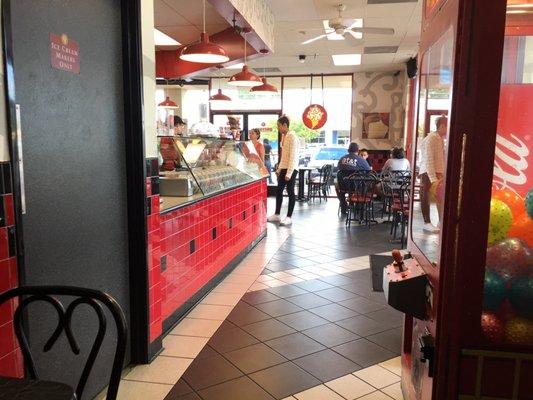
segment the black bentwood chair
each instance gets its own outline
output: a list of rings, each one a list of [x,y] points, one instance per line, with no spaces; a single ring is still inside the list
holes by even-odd
[[[51,304],[55,309],[58,315],[58,325],[44,346],[43,351],[47,352],[51,350],[64,330],[72,352],[77,355],[81,353],[71,327],[71,322],[75,309],[82,304],[90,306],[97,315],[99,324],[97,333],[81,374],[75,393],[77,399],[81,400],[84,389],[106,333],[106,319],[102,303],[109,310],[115,322],[117,333],[116,347],[106,399],[115,400],[117,396],[126,348],[127,327],[124,314],[119,304],[108,294],[95,290],[77,287],[61,286],[29,286],[12,289],[0,294],[0,306],[5,302],[15,298],[20,300],[14,314],[14,329],[21,348],[24,360],[30,379],[37,380],[39,379],[26,335],[22,327],[23,311],[29,304],[42,301]],[[70,296],[76,298],[65,308],[61,302],[54,296]]]

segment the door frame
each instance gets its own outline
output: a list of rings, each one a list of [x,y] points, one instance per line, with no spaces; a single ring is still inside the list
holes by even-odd
[[[144,140],[143,113],[143,102],[141,28],[141,11],[140,0],[120,0],[122,41],[125,149],[126,155],[128,255],[129,259],[130,327],[131,363],[149,363],[148,343],[149,333],[148,304],[147,235],[145,199],[146,195],[145,178],[146,174]],[[3,0],[1,9],[3,26],[2,35],[4,50],[7,126],[9,134],[9,148],[12,171],[13,191],[15,214],[18,272],[20,285],[24,285],[26,281],[24,263],[24,239],[22,225],[22,208],[21,197],[22,193],[17,145],[16,90],[13,63],[13,48],[11,10],[11,0]]]
[[[447,0],[423,22],[420,54],[422,54],[451,26],[455,27],[454,67],[450,117],[445,189],[444,220],[441,242],[439,269],[428,268],[430,279],[436,280],[434,301],[435,307],[435,373],[430,394],[432,399],[442,400],[457,398],[461,350],[480,338],[480,321],[487,240],[488,223],[498,111],[506,9],[506,0],[482,1]],[[418,262],[427,267],[430,263],[409,234],[409,247]],[[409,374],[409,366],[404,363],[402,373]],[[486,51],[487,43],[491,43],[491,51]],[[425,400],[430,397],[420,397]]]

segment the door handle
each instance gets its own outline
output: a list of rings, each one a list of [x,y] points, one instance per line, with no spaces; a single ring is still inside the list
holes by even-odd
[[[16,133],[17,152],[19,177],[20,187],[20,192],[21,210],[22,214],[26,214],[25,184],[24,177],[24,168],[23,155],[22,140],[21,117],[21,111],[20,104],[15,104]]]

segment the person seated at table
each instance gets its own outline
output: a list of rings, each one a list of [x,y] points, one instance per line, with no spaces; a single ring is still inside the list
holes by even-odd
[[[372,161],[369,157],[369,153],[367,149],[365,148],[361,149],[360,149],[358,154],[367,162],[370,167],[372,167]]]
[[[359,147],[357,143],[351,142],[348,148],[348,153],[340,158],[338,164],[337,180],[335,186],[336,192],[340,203],[341,213],[346,215],[348,206],[346,200],[346,193],[349,188],[345,178],[355,172],[360,171],[370,171],[371,167],[363,157],[358,154]]]
[[[411,171],[410,162],[405,157],[405,153],[403,148],[394,147],[391,152],[391,158],[386,161],[382,169],[382,172],[391,171]]]

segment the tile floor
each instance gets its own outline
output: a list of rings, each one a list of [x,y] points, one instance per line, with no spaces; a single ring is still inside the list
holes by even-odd
[[[347,230],[337,215],[337,201],[331,200],[326,204],[299,204],[295,211],[293,228],[288,229],[269,224],[268,235],[233,272],[197,305],[163,340],[164,351],[149,365],[135,367],[124,374],[119,399],[187,400],[238,399],[289,399],[294,400],[363,399],[368,400],[401,399],[399,358],[402,315],[386,305],[383,293],[372,292],[371,287],[368,255],[389,251],[397,246],[389,243],[389,225],[380,224],[371,228],[354,226]]]

